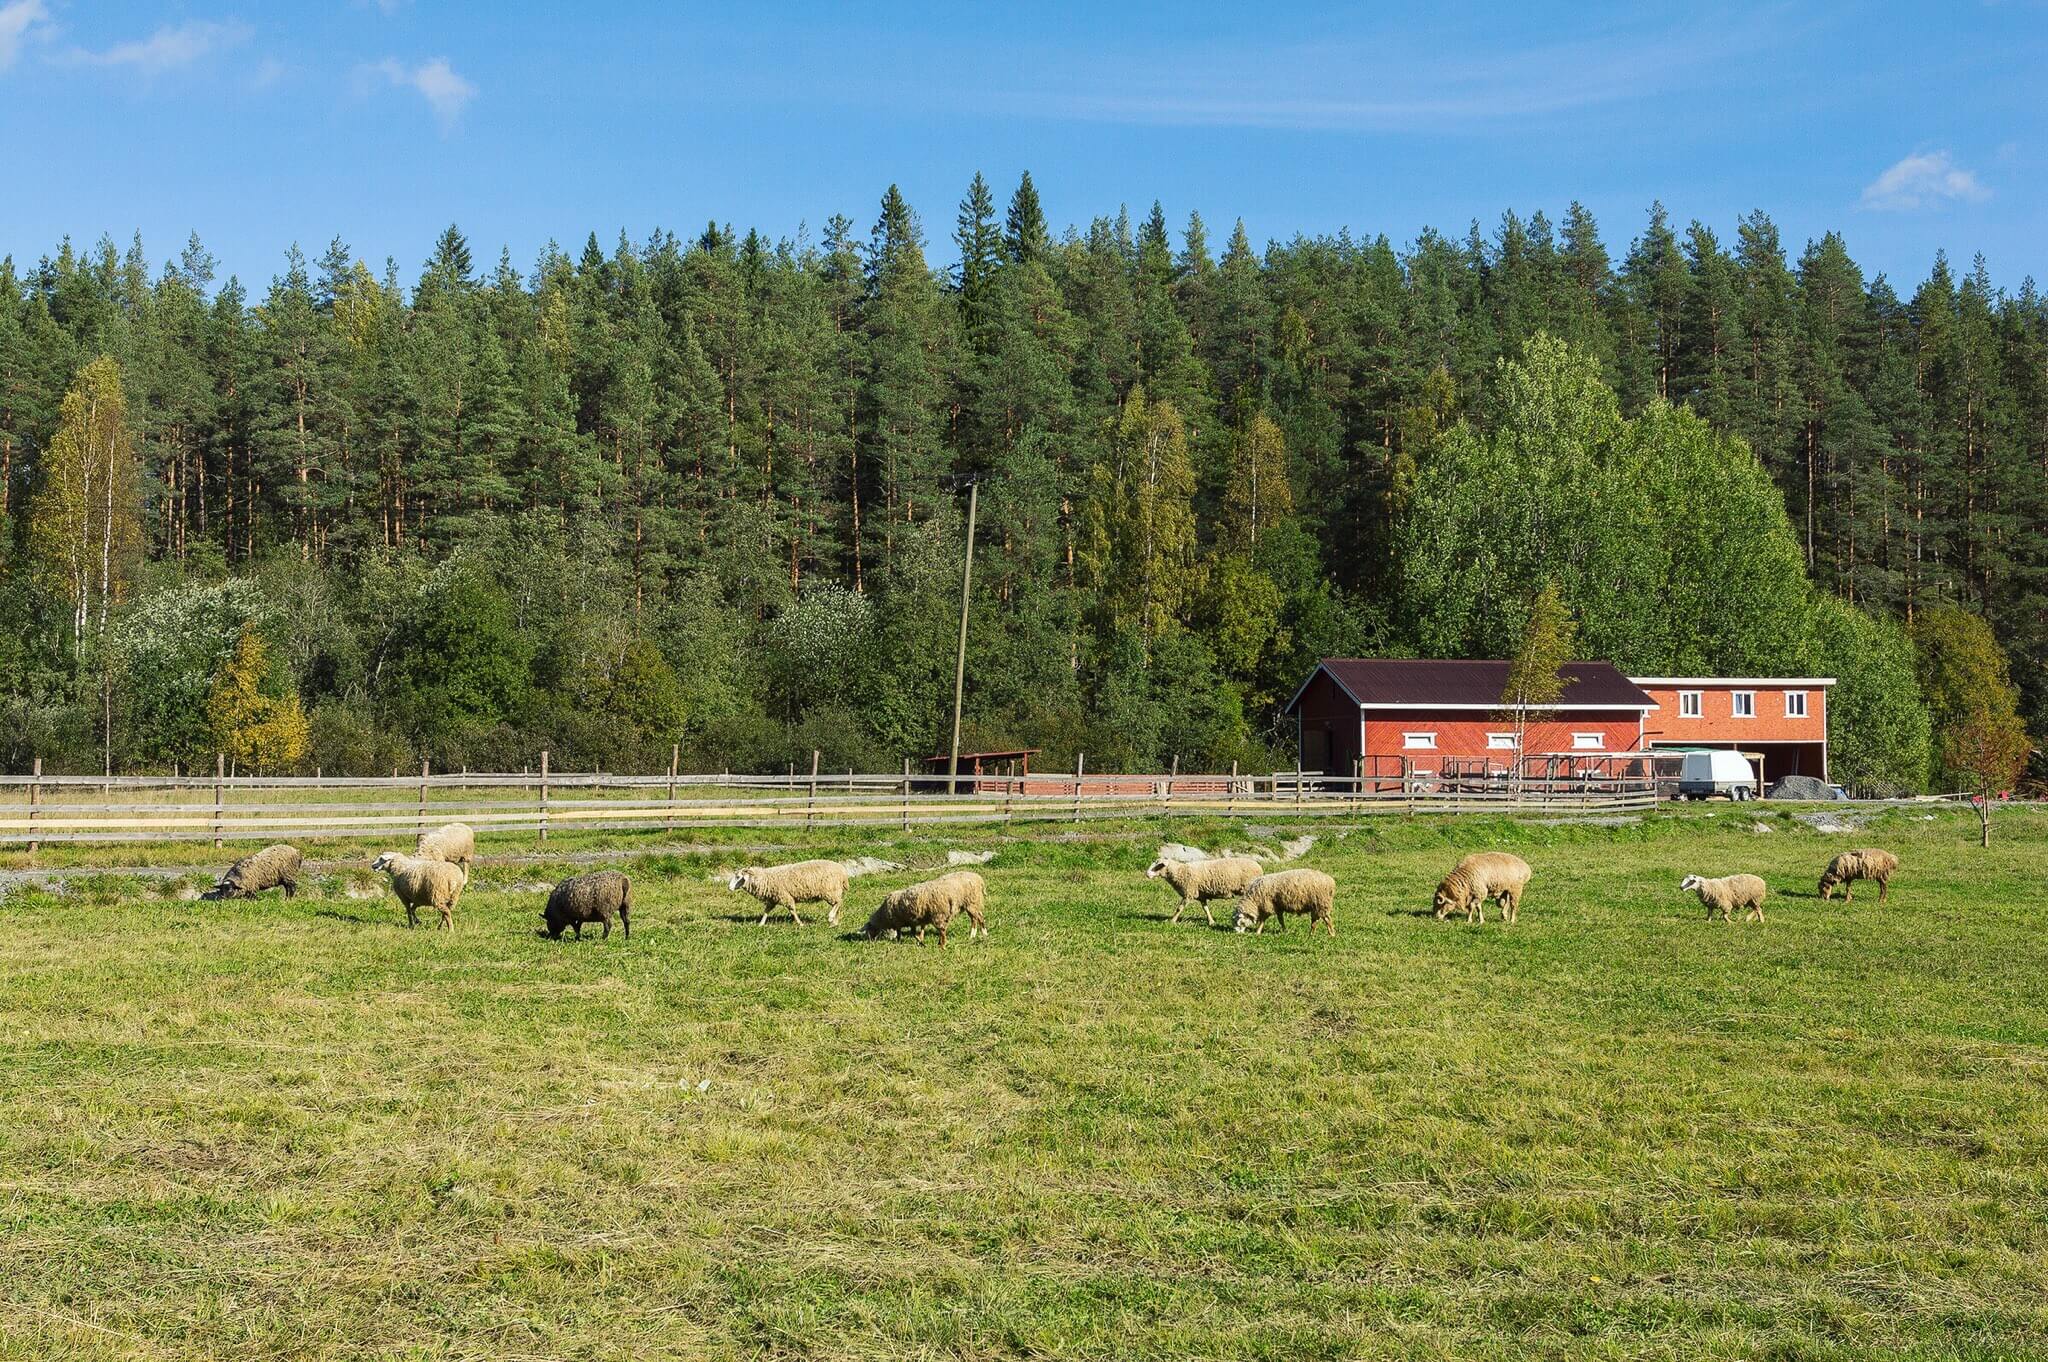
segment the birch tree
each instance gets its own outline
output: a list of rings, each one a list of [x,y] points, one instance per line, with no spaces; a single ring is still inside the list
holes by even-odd
[[[74,654],[82,651],[87,629],[104,632],[113,599],[120,593],[126,562],[139,540],[139,516],[134,447],[126,423],[125,401],[119,365],[105,354],[85,365],[61,403],[59,426],[45,454],[43,483],[31,504],[31,553],[39,575],[71,606]]]

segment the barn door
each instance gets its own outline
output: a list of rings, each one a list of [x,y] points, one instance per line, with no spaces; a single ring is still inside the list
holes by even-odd
[[[1328,774],[1330,769],[1332,734],[1324,727],[1305,727],[1303,734],[1302,766],[1304,770]]]

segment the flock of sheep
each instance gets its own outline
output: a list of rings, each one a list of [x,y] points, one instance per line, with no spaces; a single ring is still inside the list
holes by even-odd
[[[1235,900],[1234,930],[1262,934],[1268,921],[1283,931],[1287,914],[1309,917],[1311,935],[1319,925],[1334,938],[1335,879],[1324,871],[1302,868],[1268,872],[1255,858],[1228,855],[1204,859],[1159,858],[1148,868],[1147,878],[1163,879],[1181,900],[1171,920],[1177,924],[1189,906],[1200,906],[1213,928],[1212,901]],[[412,927],[419,926],[419,909],[431,907],[449,930],[475,854],[475,832],[455,822],[419,835],[413,854],[383,851],[370,868],[387,875]],[[870,940],[913,932],[921,945],[930,930],[944,947],[953,921],[965,916],[971,937],[986,935],[986,886],[980,874],[962,869],[888,893],[862,929]],[[748,894],[762,905],[761,925],[783,910],[801,927],[798,904],[824,904],[827,924],[838,924],[850,873],[836,860],[814,859],[773,867],[745,866],[726,879],[727,889]],[[1532,872],[1527,862],[1510,853],[1488,852],[1465,856],[1438,884],[1432,904],[1438,921],[1462,912],[1467,922],[1484,923],[1487,903],[1497,903],[1503,923],[1513,925]],[[631,884],[627,876],[613,869],[567,877],[552,889],[543,912],[544,934],[552,939],[597,923],[608,938],[614,916],[630,939]],[[297,848],[279,843],[236,861],[203,899],[248,898],[274,887],[294,896],[304,860]],[[1707,878],[1692,873],[1678,887],[1697,896],[1711,919],[1762,921],[1766,882],[1751,873]],[[1884,901],[1899,858],[1886,850],[1864,848],[1836,854],[1819,880],[1819,896],[1826,901],[1838,886],[1851,903],[1855,881],[1874,880]]]

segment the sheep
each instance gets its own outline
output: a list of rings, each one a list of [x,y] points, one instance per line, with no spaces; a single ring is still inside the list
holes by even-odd
[[[1862,879],[1874,880],[1880,884],[1880,903],[1884,902],[1888,892],[1889,878],[1899,870],[1900,860],[1895,854],[1877,848],[1862,848],[1841,853],[1835,856],[1819,880],[1819,895],[1824,900],[1831,900],[1833,889],[1838,885],[1843,888],[1845,903],[1853,903],[1853,882]]]
[[[1519,857],[1507,853],[1489,852],[1467,855],[1440,883],[1434,895],[1434,915],[1440,922],[1453,912],[1464,911],[1467,922],[1484,923],[1484,905],[1491,900],[1499,900],[1505,924],[1516,923],[1520,899],[1532,874],[1530,866]]]
[[[965,914],[971,921],[970,937],[987,935],[985,916],[985,883],[980,875],[971,871],[958,871],[895,891],[887,895],[861,930],[870,941],[886,934],[892,938],[914,928],[920,945],[928,928],[936,929],[940,946],[947,945],[948,925],[958,915]]]
[[[468,869],[475,854],[475,834],[472,828],[462,823],[451,823],[419,834],[414,855],[421,859],[457,863]]]
[[[275,844],[237,860],[220,878],[213,888],[199,896],[206,901],[252,897],[273,887],[282,887],[287,898],[295,896],[297,878],[303,866],[301,851],[287,844]]]
[[[1694,892],[1707,910],[1709,922],[1716,917],[1733,922],[1732,911],[1738,906],[1746,909],[1744,920],[1764,921],[1763,903],[1767,892],[1765,881],[1755,875],[1741,874],[1711,879],[1689,873],[1679,886],[1680,892]]]
[[[461,863],[434,861],[387,850],[372,861],[371,870],[389,874],[393,889],[406,909],[409,926],[417,927],[419,923],[418,909],[424,905],[438,909],[441,926],[452,931],[454,908],[468,880],[468,870]]]
[[[827,923],[834,926],[838,922],[849,879],[845,866],[835,861],[819,859],[766,868],[749,866],[734,872],[727,880],[727,889],[748,892],[764,905],[759,925],[765,925],[775,908],[787,908],[797,926],[804,925],[795,908],[799,902],[819,901],[828,904]]]
[[[1147,879],[1163,878],[1180,896],[1181,902],[1170,922],[1177,923],[1189,904],[1200,904],[1212,928],[1216,923],[1208,900],[1238,897],[1264,871],[1259,861],[1246,857],[1223,857],[1198,861],[1175,860],[1162,857],[1154,862],[1146,871]]]
[[[1242,892],[1233,925],[1240,934],[1252,928],[1253,934],[1261,934],[1268,917],[1278,922],[1277,930],[1285,931],[1284,915],[1288,913],[1306,914],[1311,917],[1310,935],[1320,923],[1333,938],[1335,933],[1333,914],[1336,883],[1328,873],[1311,869],[1291,869],[1262,875],[1250,882]]]
[[[541,915],[546,925],[545,935],[558,941],[565,928],[573,928],[578,940],[585,923],[603,923],[603,937],[608,938],[614,912],[619,917],[624,937],[630,940],[630,880],[619,871],[607,870],[567,878],[554,888]]]

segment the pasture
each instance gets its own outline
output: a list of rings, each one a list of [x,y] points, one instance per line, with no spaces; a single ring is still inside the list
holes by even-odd
[[[361,873],[317,872],[296,901],[189,903],[202,875],[74,880],[64,894],[17,888],[0,905],[0,1358],[1625,1358],[2048,1357],[2048,813],[2003,812],[1986,851],[1967,811],[1896,808],[1850,834],[1822,834],[1778,810],[1717,806],[1623,824],[1387,817],[1251,828],[1185,819],[1067,829],[748,833],[682,854],[613,842],[635,885],[632,941],[538,939],[541,892],[594,837],[524,861],[490,839],[452,935],[406,930],[396,900]],[[885,892],[922,872],[857,877],[839,928],[754,925],[760,909],[711,879],[741,860],[868,853],[931,866],[951,847],[987,850],[991,938],[946,948],[846,939]],[[1211,931],[1142,872],[1162,839],[1240,848],[1304,832],[1320,839],[1299,862],[1338,877],[1337,938]],[[1430,889],[1461,852],[1512,849],[1536,867],[1517,927],[1431,920]],[[1905,861],[1888,903],[1822,904],[1814,883],[1833,850],[1887,845]],[[1768,923],[1711,923],[1678,881],[1687,872],[1765,876]],[[237,853],[183,848],[155,860],[217,868]]]

